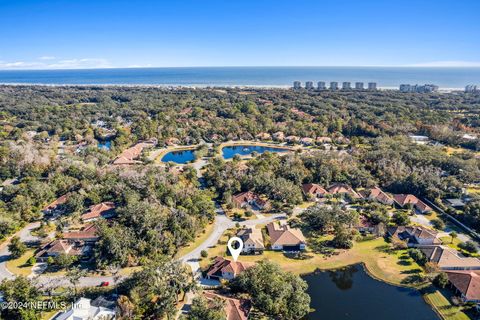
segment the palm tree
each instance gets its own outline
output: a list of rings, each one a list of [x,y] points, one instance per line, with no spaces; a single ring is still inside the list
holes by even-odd
[[[456,231],[453,231],[449,233],[449,234],[451,238],[451,243],[453,243],[454,239],[458,237],[458,235]]]

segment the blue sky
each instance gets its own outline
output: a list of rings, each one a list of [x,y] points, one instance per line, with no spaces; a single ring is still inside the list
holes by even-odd
[[[397,66],[480,66],[480,0],[404,0],[400,1],[378,0],[330,0],[326,1],[300,0],[222,0],[141,1],[37,0],[0,0],[0,69],[38,69],[116,67],[233,66],[358,66],[380,65]]]

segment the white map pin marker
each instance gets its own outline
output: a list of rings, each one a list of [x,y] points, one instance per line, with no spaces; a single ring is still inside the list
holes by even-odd
[[[231,238],[230,238],[227,244],[227,246],[235,262],[236,262],[243,248],[243,240],[238,237],[233,237]],[[234,241],[235,242],[238,242],[238,248],[235,249],[233,246]]]

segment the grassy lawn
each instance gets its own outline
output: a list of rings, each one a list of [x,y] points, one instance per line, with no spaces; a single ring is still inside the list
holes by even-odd
[[[30,275],[32,268],[33,267],[27,264],[28,259],[34,255],[35,249],[29,249],[20,257],[16,259],[6,261],[6,266],[8,270],[16,275],[19,275],[26,276]]]
[[[306,209],[316,204],[314,203],[316,202],[306,201],[308,202],[303,202],[303,203],[295,207],[298,207],[296,208]]]
[[[208,237],[210,236],[213,231],[214,227],[214,223],[212,223],[207,225],[207,226],[201,234],[196,237],[195,241],[190,244],[187,246],[180,249],[177,254],[176,257],[180,257],[194,250],[204,242],[205,242]]]
[[[441,237],[440,239],[442,242],[442,244],[454,249],[466,256],[478,257],[480,254],[477,253],[475,254],[470,253],[460,248],[459,247],[458,245],[462,242],[460,239],[456,238],[453,239],[453,241],[452,243],[452,238],[449,236],[444,236],[446,237]]]
[[[277,263],[281,265],[284,270],[299,274],[311,273],[317,269],[333,269],[363,262],[370,274],[374,277],[386,282],[398,285],[405,285],[404,281],[410,276],[424,273],[422,269],[407,255],[406,250],[391,251],[387,250],[389,246],[382,237],[377,239],[355,243],[353,248],[349,250],[340,250],[338,254],[328,257],[310,252],[306,252],[306,259],[295,259],[287,257],[282,252],[266,251],[261,255],[251,256],[240,256],[239,261],[255,262],[266,259]],[[208,251],[210,259],[217,256],[226,256],[226,245],[217,245]],[[201,268],[206,268],[210,263],[209,259],[205,259],[200,262]],[[224,235],[219,241],[227,242],[227,237]]]
[[[467,188],[467,193],[470,194],[480,194],[480,187],[476,186],[472,186]]]
[[[424,297],[427,302],[434,307],[435,310],[440,314],[443,319],[450,320],[466,320],[470,319],[466,314],[461,311],[461,308],[450,304],[449,300],[439,291],[435,289],[435,291],[425,294]]]

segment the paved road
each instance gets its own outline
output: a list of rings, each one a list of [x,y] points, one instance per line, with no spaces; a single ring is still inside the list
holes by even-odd
[[[8,249],[8,245],[10,241],[11,237],[10,237],[0,245],[0,280],[13,278],[14,276],[6,267],[6,261],[10,259],[10,254]],[[29,224],[15,234],[14,236],[18,236],[22,242],[32,242],[39,241],[37,237],[31,235],[31,230],[39,227],[40,223],[38,221],[33,223]]]

